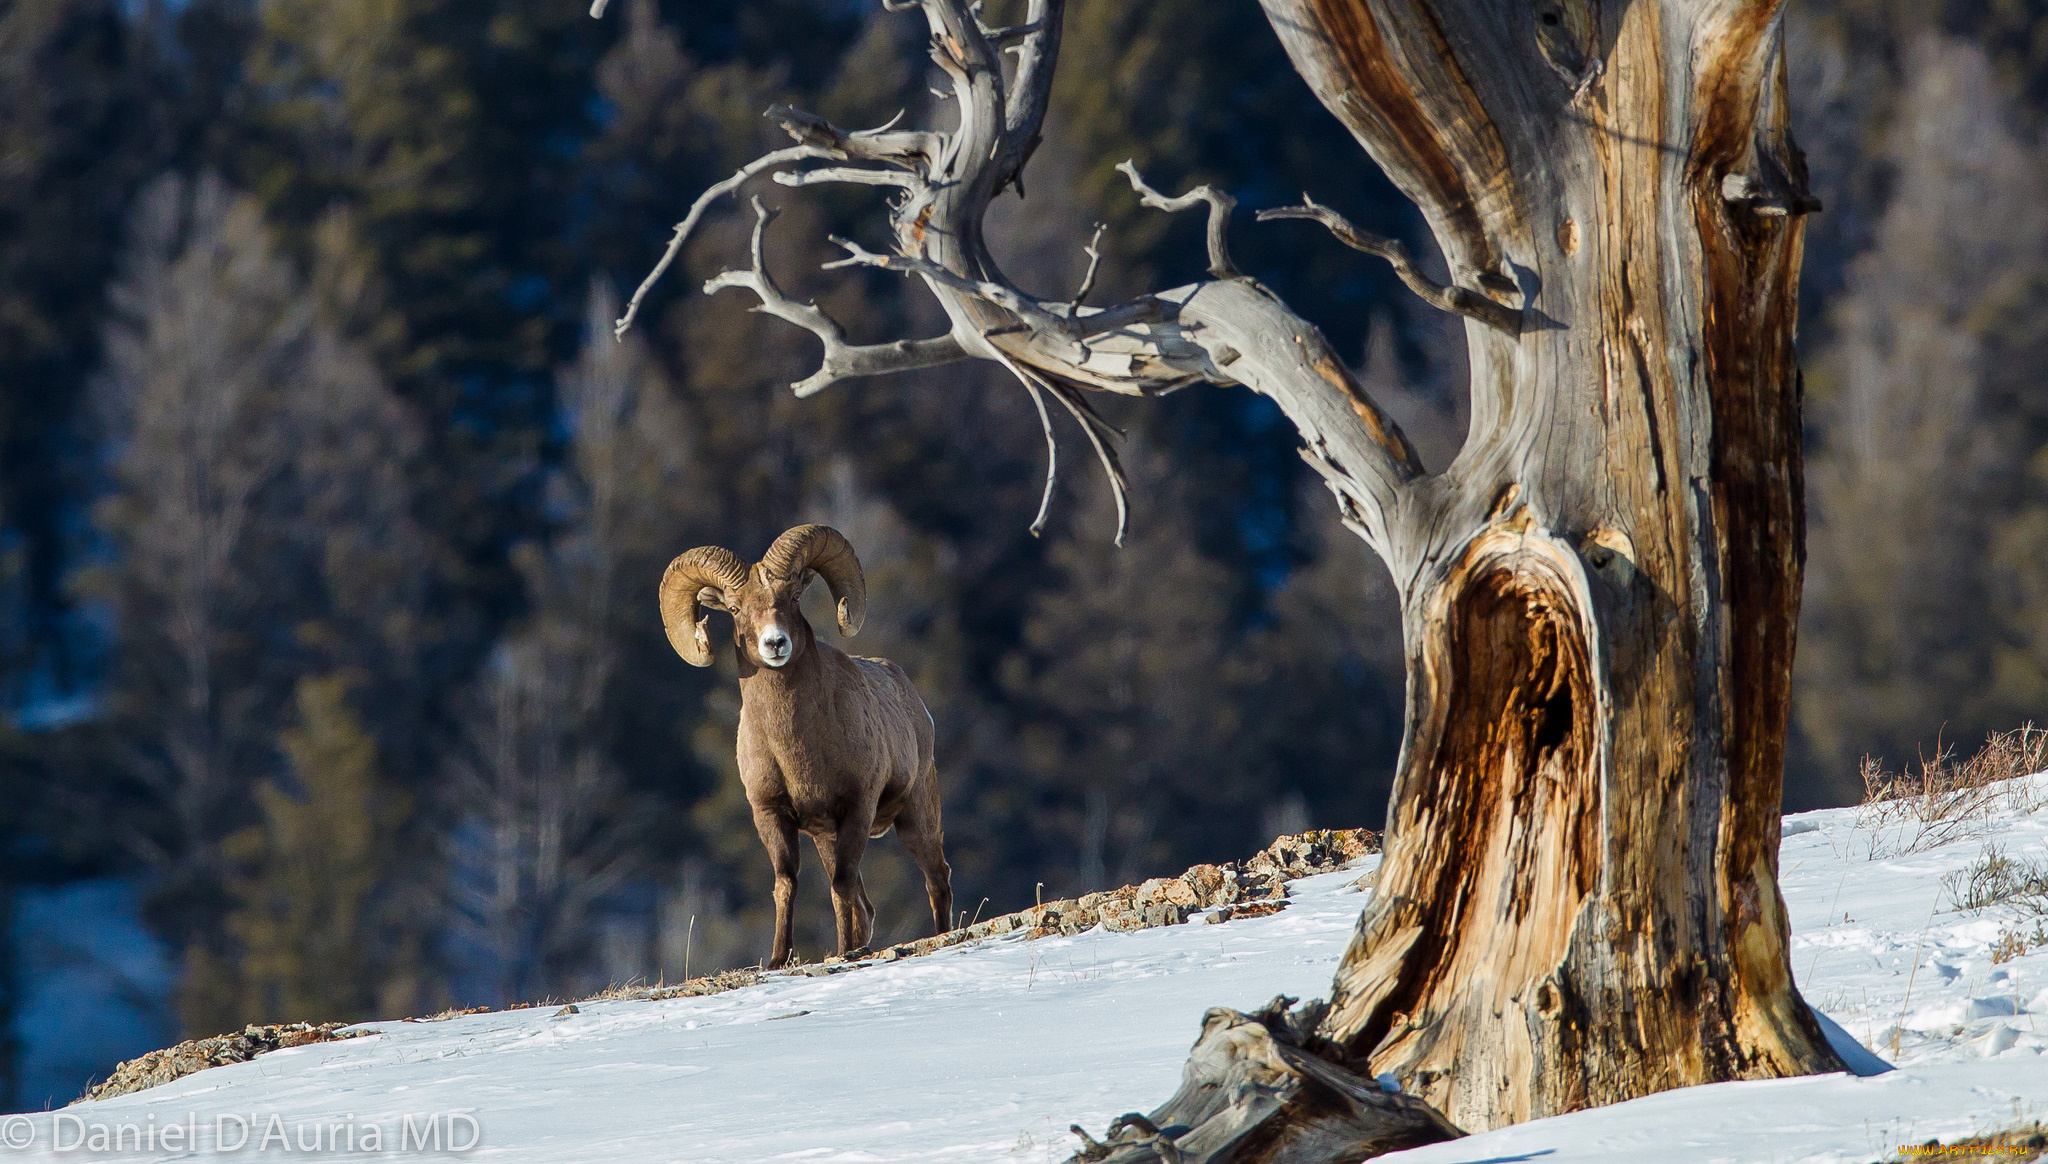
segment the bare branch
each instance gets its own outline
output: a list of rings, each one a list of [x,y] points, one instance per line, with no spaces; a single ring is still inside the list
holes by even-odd
[[[935,366],[966,358],[967,354],[950,334],[925,340],[860,346],[847,344],[842,326],[816,306],[796,303],[783,294],[766,269],[764,246],[765,227],[778,215],[756,198],[751,200],[758,220],[752,238],[752,268],[745,271],[727,270],[704,284],[707,295],[732,286],[752,291],[760,300],[758,310],[811,331],[825,346],[819,371],[792,386],[797,397],[808,397],[841,380]]]
[[[1049,458],[1045,488],[1038,513],[1030,529],[1034,537],[1039,536],[1047,520],[1057,472],[1057,446],[1051,422],[1043,400],[1043,393],[1050,393],[1064,406],[1080,425],[1097,455],[1110,485],[1117,512],[1115,544],[1120,547],[1128,526],[1127,478],[1115,453],[1106,443],[1105,434],[1122,435],[1071,389],[1016,361],[999,349],[994,349],[996,358],[1025,385],[1037,407],[1047,442]]]
[[[1034,538],[1040,536],[1046,524],[1055,487],[1058,465],[1058,447],[1049,414],[1037,379],[999,349],[995,349],[998,360],[1014,374],[1030,394],[1040,418],[1048,452],[1048,463],[1040,507],[1028,530]]]
[[[1094,449],[1110,484],[1117,512],[1117,526],[1113,544],[1121,548],[1128,524],[1127,480],[1115,452],[1107,444],[1104,431],[1115,432],[1086,401],[1070,389],[1048,380],[1046,385],[1077,420]]]
[[[737,188],[756,175],[779,166],[812,159],[832,159],[834,153],[812,145],[799,145],[773,152],[743,166],[732,177],[710,187],[697,199],[684,219],[676,225],[671,241],[661,258],[635,291],[624,313],[615,325],[615,336],[622,338],[633,322],[646,295],[672,263],[712,202]]]
[[[1305,194],[1303,206],[1274,208],[1259,211],[1256,217],[1259,222],[1281,219],[1306,219],[1320,222],[1341,241],[1352,248],[1387,260],[1404,283],[1427,303],[1445,311],[1475,319],[1516,338],[1522,333],[1523,319],[1521,311],[1504,306],[1481,293],[1464,288],[1439,284],[1422,273],[1399,241],[1361,231],[1333,209],[1316,203]]]
[[[1049,392],[1080,423],[1106,474],[1117,506],[1119,543],[1128,527],[1127,482],[1113,447],[1117,432],[1087,402],[1091,390],[1153,396],[1196,382],[1238,384],[1273,397],[1322,456],[1331,475],[1346,482],[1347,516],[1361,529],[1382,529],[1423,468],[1397,424],[1372,402],[1318,332],[1257,283],[1237,275],[1225,238],[1235,200],[1210,186],[1170,199],[1147,185],[1132,162],[1120,166],[1145,204],[1170,212],[1208,206],[1207,251],[1214,280],[1143,296],[1101,309],[1084,306],[1101,271],[1100,226],[1087,243],[1088,269],[1072,301],[1039,300],[1004,280],[979,228],[993,199],[1020,176],[1041,136],[1059,44],[1064,0],[1029,0],[1022,25],[990,31],[971,0],[903,0],[887,5],[894,11],[921,9],[930,30],[930,58],[949,75],[960,122],[951,132],[902,131],[893,122],[866,132],[847,132],[809,113],[778,105],[767,112],[795,139],[798,158],[822,157],[838,164],[809,174],[777,175],[789,187],[839,182],[901,187],[907,195],[891,205],[892,243],[883,254],[834,237],[847,256],[825,267],[868,266],[919,277],[947,311],[949,335],[908,344],[849,347],[838,324],[816,308],[790,302],[768,277],[760,243],[768,212],[758,206],[752,269],[721,274],[706,290],[738,286],[755,291],[761,310],[812,331],[826,346],[820,372],[795,387],[805,395],[841,378],[972,358],[993,360],[1011,371],[1031,395],[1048,443],[1047,480],[1032,532],[1043,532],[1057,478],[1057,437],[1045,399]],[[1006,75],[1000,49],[1016,51],[1016,67]]]
[[[774,174],[773,179],[777,184],[789,187],[801,187],[826,184],[848,184],[915,188],[918,184],[917,176],[901,171],[879,170],[850,167],[829,167],[821,169],[801,172],[785,171]]]
[[[1302,460],[1321,477],[1337,502],[1340,520],[1344,526],[1376,549],[1385,546],[1383,540],[1368,524],[1367,516],[1361,502],[1358,483],[1335,464],[1327,447],[1320,445],[1305,446],[1297,450]]]
[[[1099,222],[1095,225],[1092,237],[1084,249],[1089,258],[1089,263],[1082,281],[1074,297],[1069,304],[1068,314],[1070,318],[1077,314],[1079,309],[1094,287],[1102,255],[1099,244],[1107,226]]]
[[[781,104],[774,104],[763,115],[775,122],[799,144],[830,151],[833,156],[849,160],[883,162],[905,166],[922,173],[939,151],[941,135],[924,131],[894,131],[893,126],[904,116],[901,112],[887,124],[872,130],[847,131],[812,113]]]
[[[847,132],[812,114],[783,105],[773,105],[766,111],[798,144],[752,161],[726,180],[714,185],[701,194],[683,221],[679,223],[662,257],[636,290],[615,327],[615,335],[622,337],[636,318],[644,298],[675,260],[710,204],[761,173],[806,160],[860,160],[891,163],[909,168],[902,174],[853,168],[830,168],[814,176],[775,175],[784,185],[799,186],[830,182],[915,187],[914,171],[921,174],[930,157],[937,152],[938,135],[920,132],[890,132],[902,114],[875,130]],[[592,13],[598,16],[607,0],[597,0]]]
[[[1202,185],[1177,198],[1168,198],[1147,184],[1132,161],[1127,158],[1115,168],[1126,175],[1144,206],[1172,213],[1190,209],[1205,201],[1209,207],[1207,242],[1210,274],[1219,279],[1240,277],[1229,257],[1226,234],[1229,216],[1236,204],[1236,199],[1212,186]]]
[[[1044,21],[1034,21],[1026,24],[1004,27],[983,29],[983,34],[990,44],[999,48],[1008,48],[1019,45],[1031,35],[1042,30],[1045,26]]]
[[[901,255],[883,255],[868,251],[853,241],[831,235],[829,240],[848,252],[848,258],[824,264],[824,269],[835,269],[855,265],[862,265],[909,274],[917,274],[955,290],[999,307],[1038,327],[1061,333],[1069,331],[1068,322],[1055,314],[1040,302],[1011,287],[985,280],[970,279],[956,274],[927,260]]]

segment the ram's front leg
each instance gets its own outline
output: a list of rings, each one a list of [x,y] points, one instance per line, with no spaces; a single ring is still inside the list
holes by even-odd
[[[798,831],[795,822],[786,814],[756,805],[753,810],[754,821],[773,868],[775,917],[773,945],[767,968],[779,969],[789,961],[793,945],[793,906],[800,860],[797,842]]]
[[[838,955],[845,956],[864,947],[869,939],[872,927],[872,906],[868,903],[860,873],[860,863],[867,845],[873,821],[872,814],[862,813],[842,819],[835,834],[814,834],[826,873],[830,880],[837,929]]]

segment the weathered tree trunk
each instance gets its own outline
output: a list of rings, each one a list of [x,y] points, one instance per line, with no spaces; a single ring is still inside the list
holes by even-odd
[[[1713,1080],[1778,1076],[1840,1068],[1791,982],[1776,865],[1781,775],[1803,549],[1800,388],[1792,343],[1804,192],[1802,160],[1788,138],[1776,5],[1756,0],[1498,3],[1481,0],[1265,0],[1299,70],[1425,213],[1458,281],[1511,280],[1526,304],[1519,336],[1471,326],[1472,435],[1455,464],[1390,516],[1387,559],[1402,587],[1409,670],[1408,722],[1379,887],[1344,961],[1322,1032],[1375,1073],[1389,1072],[1471,1130]]]
[[[1776,0],[1261,0],[1303,77],[1424,213],[1449,265],[1448,286],[1424,278],[1401,250],[1312,203],[1259,216],[1318,219],[1348,244],[1387,257],[1426,301],[1465,317],[1472,374],[1470,437],[1454,464],[1433,475],[1311,326],[1231,264],[1225,239],[1232,200],[1207,188],[1169,200],[1127,171],[1146,204],[1173,211],[1208,205],[1211,280],[1101,309],[1034,299],[1007,283],[982,242],[981,216],[1036,146],[1058,47],[1061,0],[1032,0],[1023,25],[985,28],[964,0],[918,0],[961,116],[958,130],[844,132],[804,113],[773,111],[799,143],[735,177],[819,159],[840,164],[776,179],[896,186],[894,255],[844,245],[854,261],[919,276],[948,311],[949,333],[917,342],[851,347],[831,319],[782,297],[759,260],[708,285],[752,289],[766,311],[811,330],[826,345],[822,370],[796,387],[805,395],[841,379],[968,358],[993,359],[1074,412],[1118,478],[1084,391],[1156,395],[1196,381],[1243,385],[1275,399],[1303,433],[1305,458],[1329,481],[1346,525],[1381,553],[1400,587],[1409,669],[1407,728],[1379,882],[1312,1043],[1366,1078],[1389,1074],[1470,1131],[1689,1084],[1841,1069],[1792,984],[1776,867],[1780,781],[1802,553],[1799,379],[1792,348],[1804,167],[1789,139]]]

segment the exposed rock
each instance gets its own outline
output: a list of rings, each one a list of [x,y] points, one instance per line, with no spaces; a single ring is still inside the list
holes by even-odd
[[[1268,916],[1280,912],[1285,906],[1286,902],[1268,900],[1246,903],[1227,907],[1209,915],[1205,922],[1209,924],[1217,924],[1240,919]]]
[[[1258,901],[1257,908],[1225,908],[1207,920],[1215,922],[1270,915],[1284,906],[1288,879],[1336,870],[1356,859],[1378,852],[1380,838],[1369,829],[1315,831],[1281,838],[1247,860],[1224,865],[1200,864],[1173,878],[1153,878],[1140,884],[1046,903],[945,934],[892,946],[869,957],[869,961],[887,962],[926,954],[952,945],[1022,931],[1028,939],[1079,934],[1098,925],[1114,933],[1182,923],[1197,912]]]
[[[627,996],[654,1000],[711,995],[756,984],[761,979],[761,972],[756,968],[741,968],[699,978],[691,979],[679,984],[656,987]]]
[[[376,1033],[364,1030],[342,1031],[343,1023],[250,1025],[241,1032],[191,1040],[119,1064],[107,1080],[89,1089],[76,1103],[108,1099],[160,1085],[207,1068],[247,1061],[270,1051]]]

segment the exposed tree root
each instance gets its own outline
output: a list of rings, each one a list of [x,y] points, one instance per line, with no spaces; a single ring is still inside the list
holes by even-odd
[[[1335,1050],[1311,1035],[1324,1004],[1312,1003],[1298,1015],[1288,1012],[1294,1000],[1280,996],[1252,1016],[1220,1007],[1208,1011],[1175,1096],[1149,1115],[1127,1114],[1114,1121],[1102,1142],[1075,1126],[1084,1146],[1069,1160],[1071,1164],[1321,1164],[1355,1161],[1464,1135],[1423,1100],[1387,1090],[1324,1056]]]

